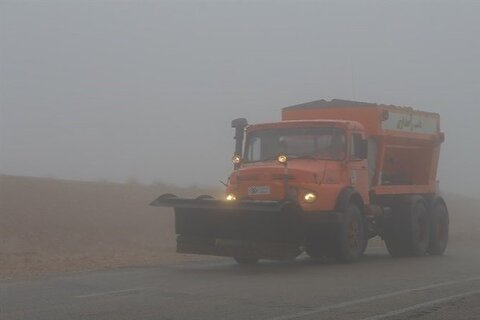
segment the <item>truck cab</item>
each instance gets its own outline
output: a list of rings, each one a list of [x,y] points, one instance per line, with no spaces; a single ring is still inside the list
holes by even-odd
[[[367,143],[363,127],[360,123],[353,121],[325,120],[311,120],[307,121],[285,121],[247,126],[244,150],[243,154],[235,154],[233,158],[235,169],[229,178],[226,195],[227,200],[264,200],[278,201],[287,200],[297,202],[305,212],[325,212],[335,210],[336,200],[345,188],[355,189],[361,196],[364,203],[369,203],[368,186]]]

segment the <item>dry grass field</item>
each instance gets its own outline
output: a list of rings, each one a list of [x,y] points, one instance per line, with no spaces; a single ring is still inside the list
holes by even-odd
[[[124,266],[156,264],[195,258],[175,254],[175,236],[172,210],[149,207],[148,204],[159,195],[167,191],[167,187],[157,186],[145,186],[134,183],[118,184],[99,182],[80,182],[26,177],[0,176],[0,277],[34,274],[47,272],[68,271]],[[168,191],[185,196],[199,195],[207,191],[194,188],[182,189],[168,187]]]

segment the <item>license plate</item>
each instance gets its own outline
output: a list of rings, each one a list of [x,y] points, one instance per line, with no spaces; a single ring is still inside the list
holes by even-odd
[[[248,195],[253,195],[251,196],[258,195],[267,195],[271,194],[271,191],[269,186],[253,186],[248,188]]]

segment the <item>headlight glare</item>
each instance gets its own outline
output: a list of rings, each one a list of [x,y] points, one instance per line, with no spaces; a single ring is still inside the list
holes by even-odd
[[[279,155],[277,159],[278,162],[282,164],[286,164],[288,161],[288,157],[285,155]]]
[[[242,157],[239,155],[234,155],[232,158],[232,163],[236,165],[240,164],[242,161]]]
[[[311,203],[315,202],[317,198],[316,194],[312,192],[309,192],[305,194],[304,197],[305,202],[310,203]]]
[[[234,201],[236,200],[236,196],[234,194],[230,193],[231,194],[226,194],[228,195],[224,198],[228,201]]]

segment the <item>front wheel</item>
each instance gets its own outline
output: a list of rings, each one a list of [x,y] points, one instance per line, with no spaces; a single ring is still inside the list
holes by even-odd
[[[360,259],[366,247],[365,240],[366,240],[365,233],[366,232],[364,220],[360,209],[354,204],[350,204],[344,214],[344,218],[339,231],[337,240],[336,257],[338,261],[345,263],[353,263]]]

